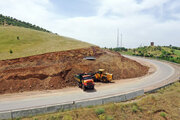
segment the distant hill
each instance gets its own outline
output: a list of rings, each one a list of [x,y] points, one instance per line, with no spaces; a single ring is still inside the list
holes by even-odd
[[[32,29],[46,32],[51,32],[47,30],[38,26],[34,25],[33,25],[30,23],[25,22],[20,20],[18,20],[15,18],[14,18],[7,16],[3,16],[1,13],[0,16],[0,25],[6,26],[7,25],[16,26],[28,28]]]
[[[14,26],[0,26],[0,60],[11,59],[16,58],[29,56],[46,53],[51,52],[61,51],[89,47],[94,45],[84,42],[80,41],[70,38],[61,36],[51,33],[40,31],[35,30],[27,28],[20,27]]]
[[[111,48],[111,50],[118,51],[122,53],[123,54],[133,55],[137,56],[150,57],[161,59],[173,62],[180,63],[180,47],[172,46],[145,46],[143,47],[139,47],[134,49],[120,48]]]

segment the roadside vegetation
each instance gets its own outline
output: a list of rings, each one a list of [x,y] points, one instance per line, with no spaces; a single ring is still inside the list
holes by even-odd
[[[180,82],[176,82],[176,83],[161,89],[154,93],[148,94],[143,95],[145,96],[138,97],[135,99],[130,101],[117,103],[113,103],[97,106],[90,106],[85,108],[81,108],[67,111],[59,111],[58,113],[48,114],[30,117],[28,118],[24,118],[21,120],[179,120],[180,118],[180,88]]]
[[[171,46],[171,45],[169,46],[148,46],[140,47],[132,49],[128,49],[123,47],[124,48],[110,48],[110,50],[116,51],[121,53],[124,54],[138,56],[148,57],[160,59],[169,61],[177,63],[180,63],[180,47]]]

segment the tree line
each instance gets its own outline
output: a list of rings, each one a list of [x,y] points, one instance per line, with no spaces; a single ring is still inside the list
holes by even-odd
[[[5,16],[1,14],[0,15],[0,25],[9,25],[23,27],[32,29],[46,32],[51,32],[47,30],[38,26],[34,25],[30,23],[19,20],[18,20],[15,18],[7,16]]]

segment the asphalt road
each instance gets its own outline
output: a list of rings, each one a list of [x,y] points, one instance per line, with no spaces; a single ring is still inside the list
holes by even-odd
[[[58,93],[45,96],[23,98],[23,99],[12,100],[8,100],[6,99],[5,101],[1,100],[0,103],[0,111],[6,111],[24,108],[25,108],[48,105],[53,104],[57,104],[62,103],[75,101],[84,99],[88,99],[97,97],[108,96],[127,92],[135,90],[144,89],[152,89],[162,84],[162,83],[165,84],[172,81],[179,79],[180,75],[180,66],[178,65],[170,64],[166,62],[161,62],[156,60],[152,60],[143,58],[129,57],[129,58],[137,60],[137,59],[148,62],[152,64],[156,67],[156,72],[147,76],[143,77],[141,77],[133,81],[133,80],[119,84],[115,84],[109,85],[103,88],[103,87],[96,88],[96,89],[97,90],[84,92],[80,89],[79,88],[73,91],[62,91]]]

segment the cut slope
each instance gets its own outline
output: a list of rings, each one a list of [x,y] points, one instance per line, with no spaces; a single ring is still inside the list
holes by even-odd
[[[137,62],[129,59],[122,56],[118,53],[114,53],[106,50],[103,50],[97,47],[89,47],[91,48],[86,48],[73,50],[65,51],[50,53],[22,58],[12,60],[8,60],[0,61],[0,94],[26,91],[37,90],[54,89],[58,89],[63,88],[69,86],[75,86],[76,82],[74,79],[74,75],[78,73],[89,72],[95,72],[101,68],[105,69],[108,73],[113,73],[113,79],[121,79],[137,77],[145,75],[148,71],[148,67],[144,66]],[[85,60],[83,58],[87,56],[95,56],[97,60],[93,61]]]
[[[10,59],[15,58],[30,56],[40,54],[51,52],[61,51],[75,49],[81,48],[85,48],[93,45],[80,41],[74,39],[56,35],[51,33],[43,32],[26,28],[11,26],[0,26],[0,60]],[[11,49],[13,53],[9,53]]]

